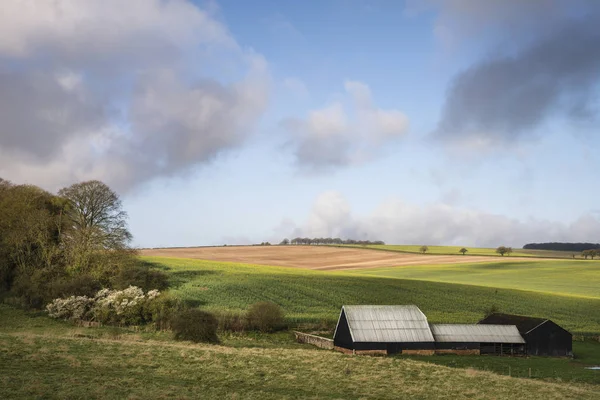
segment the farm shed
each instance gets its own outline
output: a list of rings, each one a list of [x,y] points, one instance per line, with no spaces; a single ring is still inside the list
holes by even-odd
[[[433,354],[435,347],[434,338],[432,334],[426,317],[419,308],[413,305],[388,305],[384,306],[362,305],[347,305],[342,307],[339,319],[334,334],[334,345],[336,349],[346,352],[351,351],[358,353],[385,354],[401,353],[410,354]]]
[[[487,354],[512,355],[525,354],[525,341],[521,336],[516,326],[512,325],[476,325],[446,324],[431,324],[430,327],[435,340],[436,354]]]
[[[549,356],[572,356],[572,334],[549,319],[538,318],[498,313],[494,313],[480,321],[479,324],[508,325],[515,325],[526,342],[526,350],[528,355]]]

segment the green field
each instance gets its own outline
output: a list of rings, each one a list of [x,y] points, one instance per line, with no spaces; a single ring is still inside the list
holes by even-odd
[[[166,332],[143,332],[121,328],[79,328],[72,325],[0,305],[0,399],[52,398],[69,399],[120,399],[124,398],[291,399],[313,398],[334,399],[395,399],[405,397],[420,399],[486,399],[490,398],[549,399],[594,399],[600,397],[600,388],[593,372],[578,368],[577,373],[569,360],[554,360],[553,368],[558,368],[557,372],[542,379],[519,379],[473,368],[461,369],[451,363],[453,356],[442,359],[454,368],[437,365],[441,362],[433,358],[421,362],[400,357],[354,357],[294,343],[289,333],[273,335],[242,335],[235,338],[224,338],[222,345],[199,345],[172,341]],[[496,365],[501,373],[500,362],[509,358],[477,357]],[[512,359],[515,373],[531,359]],[[576,379],[565,383],[564,374],[575,374]],[[270,337],[279,338],[275,345]]]
[[[220,332],[221,345],[198,345],[172,341],[171,333],[113,327],[82,328],[48,318],[42,313],[28,313],[0,304],[0,398],[251,398],[269,399],[292,398],[482,398],[558,398],[590,399],[600,397],[600,373],[584,367],[600,364],[600,343],[591,339],[573,342],[575,359],[529,358],[484,356],[381,357],[353,357],[296,343],[288,331],[271,334]],[[431,322],[474,323],[494,304],[502,311],[550,318],[578,335],[598,335],[600,331],[600,297],[592,296],[598,273],[594,263],[557,261],[406,267],[330,272],[185,259],[145,257],[145,262],[166,272],[171,282],[171,292],[191,305],[214,311],[243,311],[254,302],[268,300],[276,302],[284,308],[288,325],[308,329],[333,329],[342,304],[416,304],[425,312]],[[521,287],[538,291],[488,287],[510,283],[513,276]],[[458,278],[471,285],[431,281]],[[398,276],[402,271],[411,277],[407,279]]]
[[[595,261],[577,261],[555,260],[511,262],[508,260],[501,262],[453,264],[422,266],[404,266],[389,268],[377,268],[361,270],[354,272],[366,276],[422,280],[475,285],[536,291],[564,295],[595,298],[600,300],[600,263]]]
[[[462,254],[458,251],[464,247],[469,251],[464,256],[475,255],[494,256],[503,257],[497,253],[495,248],[483,248],[459,246],[429,246],[426,254],[449,255],[457,255]],[[521,249],[515,248],[510,256],[506,255],[507,258],[516,256],[523,257],[546,258],[565,258],[572,259],[574,253],[576,257],[581,258],[579,253],[557,251]],[[369,248],[373,249],[391,251],[414,253],[421,253],[421,245],[345,245],[343,246],[350,247]]]
[[[281,305],[285,309],[289,323],[324,323],[332,326],[337,320],[340,308],[343,304],[417,304],[433,323],[474,323],[482,318],[485,310],[495,305],[505,312],[550,318],[577,334],[600,334],[600,298],[584,297],[480,286],[361,275],[355,272],[324,272],[292,268],[260,266],[185,259],[155,258],[144,258],[169,273],[174,286],[172,292],[193,305],[216,311],[225,310],[244,310],[248,305],[258,301],[272,301]],[[590,280],[572,280],[570,291],[575,293],[582,282],[588,284]],[[369,273],[375,269],[362,271]]]

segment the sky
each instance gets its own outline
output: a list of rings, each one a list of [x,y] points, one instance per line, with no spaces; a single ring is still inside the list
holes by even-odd
[[[3,0],[0,4],[0,177],[19,183],[34,184],[53,192],[78,181],[99,179],[121,195],[136,247],[250,244],[296,237],[337,237],[407,244],[520,247],[529,242],[566,241],[600,242],[599,128],[600,110],[600,2],[593,0],[435,0],[203,1],[181,0]]]

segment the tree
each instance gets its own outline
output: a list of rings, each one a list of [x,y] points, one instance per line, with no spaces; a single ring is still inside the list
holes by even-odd
[[[586,250],[582,251],[582,257],[584,257],[587,261],[587,259],[590,255],[590,250]]]
[[[289,239],[285,238],[280,242],[280,245],[289,245],[290,243]]]
[[[589,255],[593,261],[594,257],[598,256],[600,252],[596,250],[592,249],[590,249],[589,251],[588,249]]]
[[[467,249],[463,247],[464,248],[462,248],[458,251],[463,254],[461,255],[465,255],[466,251],[467,253],[468,251]]]
[[[93,180],[75,184],[69,187],[61,189],[58,194],[68,202],[66,214],[69,224],[69,229],[65,231],[64,235],[70,249],[71,266],[76,269],[84,269],[88,267],[94,253],[110,250],[127,250],[132,237],[126,225],[127,214],[122,208],[122,203],[118,195],[105,184],[97,180]]]
[[[513,252],[512,247],[507,247],[506,249],[506,253],[509,257],[512,252]]]
[[[428,247],[429,246],[424,245],[422,247],[421,245],[420,252],[424,254],[429,250]]]
[[[504,256],[508,251],[507,247],[503,246],[499,246],[496,250],[496,253],[501,254],[499,255]]]

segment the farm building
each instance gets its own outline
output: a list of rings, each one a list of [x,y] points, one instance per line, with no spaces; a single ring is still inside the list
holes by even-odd
[[[572,356],[572,334],[549,319],[538,318],[498,313],[494,313],[480,321],[479,324],[484,325],[488,324],[499,325],[515,325],[526,342],[526,350],[528,355],[549,356]]]
[[[516,326],[512,325],[472,325],[450,324],[431,324],[430,327],[435,340],[435,349],[436,354],[487,354],[510,355],[520,355],[525,354],[525,341],[521,336]]]
[[[342,307],[339,319],[334,334],[334,346],[338,351],[349,352],[379,354],[407,353],[418,354],[433,354],[435,347],[434,339],[426,317],[419,308],[413,305],[394,305],[382,306],[360,305],[347,305]]]

